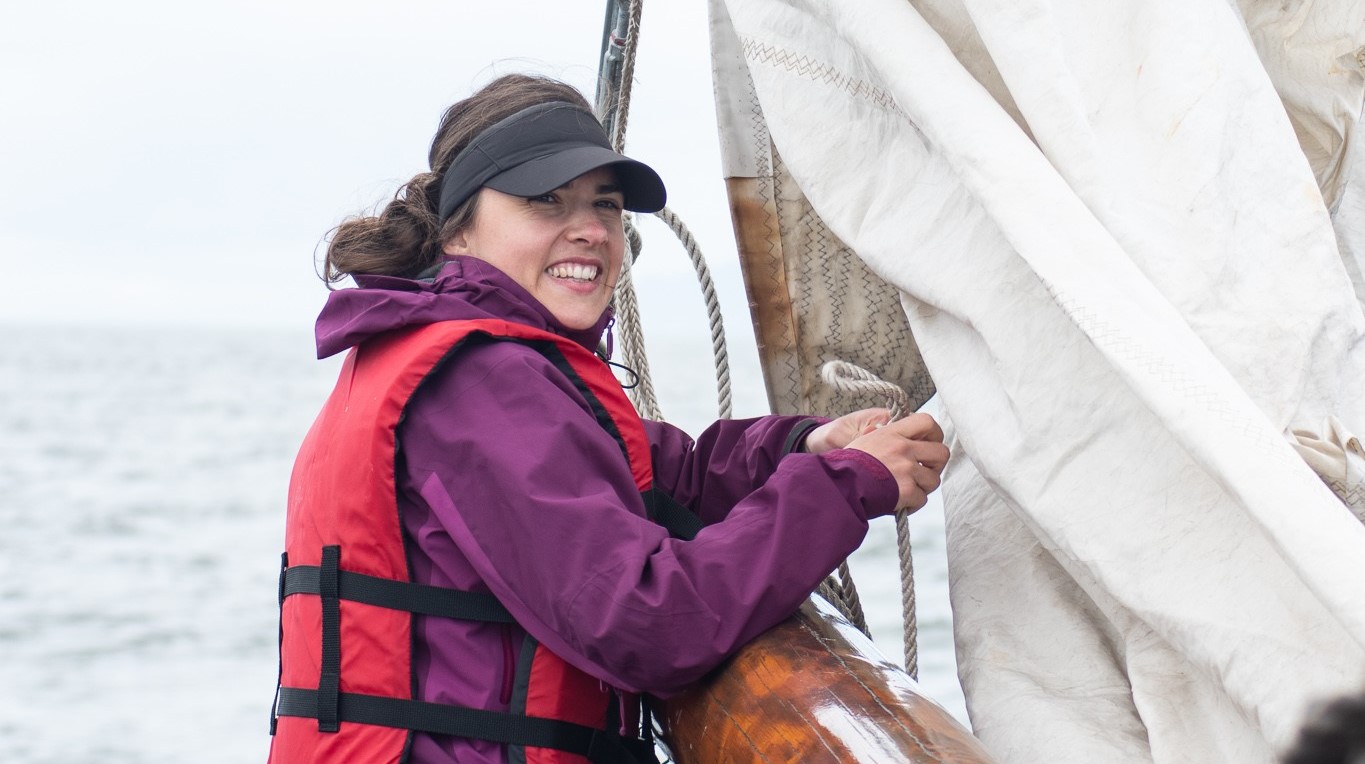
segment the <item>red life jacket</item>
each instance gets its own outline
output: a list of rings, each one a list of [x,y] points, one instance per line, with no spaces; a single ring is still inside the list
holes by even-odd
[[[618,441],[652,517],[686,538],[694,535],[700,521],[653,488],[649,446],[641,421],[606,364],[578,344],[546,332],[502,320],[447,321],[393,332],[358,345],[346,358],[336,386],[300,448],[291,479],[286,526],[286,549],[281,579],[280,680],[272,722],[271,762],[395,762],[405,759],[413,730],[508,743],[510,757],[531,764],[571,764],[589,761],[654,761],[651,742],[619,737],[616,698],[602,684],[536,643],[530,660],[524,652],[513,714],[416,701],[411,652],[413,614],[510,623],[514,620],[492,595],[411,583],[395,488],[396,431],[408,401],[425,378],[473,338],[519,341],[542,353],[570,378],[589,403],[599,423]]]

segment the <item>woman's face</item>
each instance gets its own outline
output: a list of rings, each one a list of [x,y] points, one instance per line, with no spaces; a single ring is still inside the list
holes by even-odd
[[[622,214],[624,198],[611,169],[599,167],[542,196],[527,198],[509,195],[486,187],[481,189],[473,222],[460,230],[442,248],[447,255],[469,255],[485,261],[507,274],[543,304],[566,328],[579,330],[593,327],[607,307],[622,267],[624,248]]]

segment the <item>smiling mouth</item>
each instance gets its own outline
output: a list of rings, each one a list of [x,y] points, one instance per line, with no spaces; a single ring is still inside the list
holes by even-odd
[[[562,263],[547,268],[545,272],[552,277],[586,283],[594,281],[600,273],[600,266],[575,263]]]

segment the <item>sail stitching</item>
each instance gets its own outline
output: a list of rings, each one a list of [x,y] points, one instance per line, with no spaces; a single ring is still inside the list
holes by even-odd
[[[795,74],[817,82],[821,82],[841,89],[853,96],[867,101],[887,111],[906,116],[889,93],[865,81],[850,76],[826,63],[786,49],[750,38],[741,37],[742,49],[746,58],[755,63],[780,66]]]

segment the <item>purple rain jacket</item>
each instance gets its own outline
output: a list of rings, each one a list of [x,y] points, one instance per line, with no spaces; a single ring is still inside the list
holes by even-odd
[[[524,631],[581,670],[620,690],[666,696],[682,689],[750,640],[791,614],[820,581],[862,542],[869,518],[893,512],[899,494],[889,470],[865,452],[841,449],[818,455],[781,453],[785,439],[802,418],[773,416],[716,422],[695,441],[665,423],[646,421],[656,485],[699,515],[707,526],[693,541],[677,541],[644,517],[643,503],[618,444],[601,428],[571,382],[538,353],[512,342],[467,346],[415,391],[397,434],[402,458],[396,484],[415,582],[495,594],[519,625],[488,624],[415,616],[413,665],[420,699],[506,712]],[[358,288],[332,292],[317,322],[318,357],[328,357],[387,330],[453,319],[500,318],[556,333],[595,349],[610,317],[586,331],[568,331],[521,286],[491,265],[471,257],[453,257],[429,282],[382,276],[357,276]],[[503,762],[499,743],[416,734],[412,761]]]

